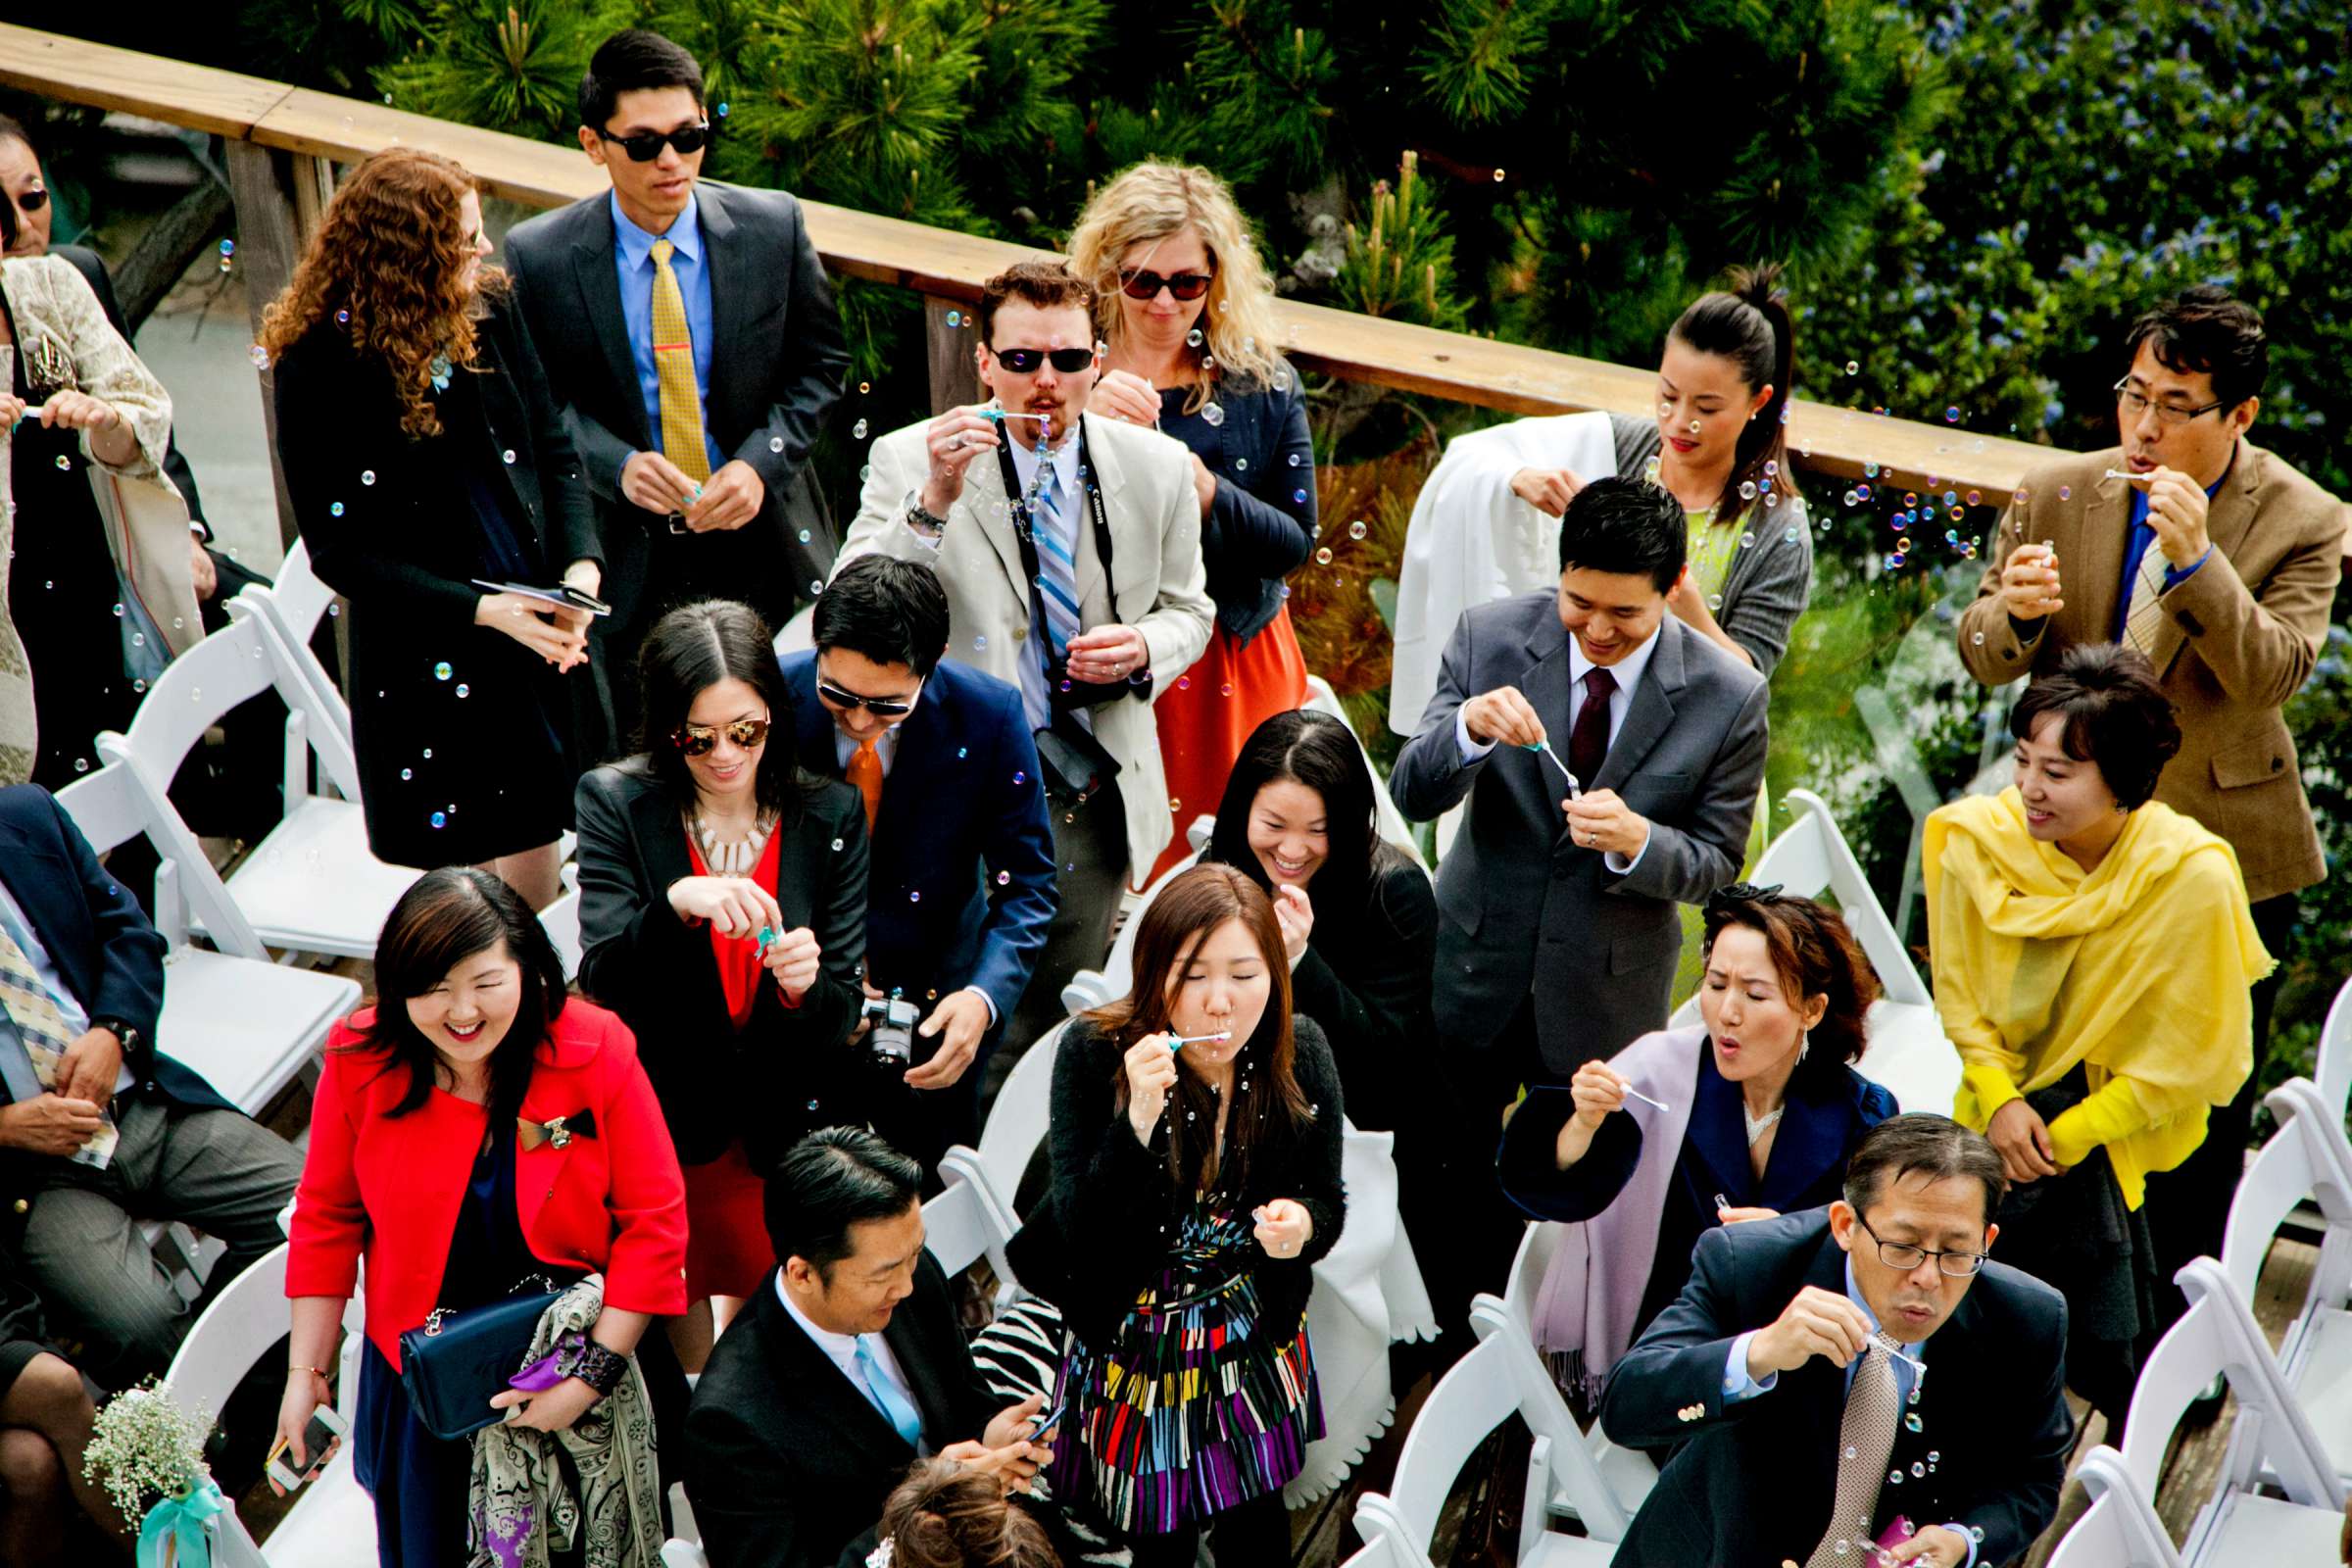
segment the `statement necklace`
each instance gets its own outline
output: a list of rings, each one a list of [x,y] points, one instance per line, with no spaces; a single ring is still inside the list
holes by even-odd
[[[739,838],[721,842],[716,829],[705,824],[698,807],[690,812],[689,827],[702,850],[705,861],[712,875],[745,876],[753,870],[777,820],[775,816],[757,816],[747,834]]]
[[[1775,1126],[1785,1113],[1785,1104],[1775,1108],[1761,1117],[1751,1116],[1742,1101],[1741,1108],[1748,1146],[1752,1149],[1765,1133]]]

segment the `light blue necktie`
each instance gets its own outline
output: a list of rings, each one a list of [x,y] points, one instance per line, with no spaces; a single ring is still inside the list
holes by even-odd
[[[859,1335],[856,1341],[855,1360],[869,1399],[909,1446],[920,1447],[921,1422],[919,1412],[901,1396],[883,1370],[870,1346],[870,1336]]]
[[[1081,631],[1078,592],[1075,576],[1074,550],[1060,501],[1058,474],[1050,454],[1040,451],[1040,461],[1045,465],[1033,531],[1039,549],[1040,584],[1054,658],[1064,658],[1069,643]]]

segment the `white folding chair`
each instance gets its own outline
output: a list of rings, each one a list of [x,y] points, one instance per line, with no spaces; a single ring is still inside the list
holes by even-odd
[[[1483,1336],[1482,1312],[1505,1321],[1533,1347],[1542,1345],[1535,1316],[1544,1280],[1568,1235],[1568,1227],[1558,1222],[1539,1221],[1527,1225],[1500,1298],[1483,1293],[1473,1300],[1471,1323],[1474,1333]],[[1658,1466],[1647,1455],[1613,1445],[1596,1420],[1584,1434],[1583,1450],[1627,1518],[1639,1509],[1657,1480]]]
[[[2339,1126],[2345,1119],[2348,1098],[2352,1098],[2352,978],[2339,988],[2325,1020],[2317,1049],[2315,1071],[2315,1092],[2324,1104],[2332,1107],[2332,1117]]]
[[[1146,889],[1126,916],[1101,970],[1079,969],[1064,986],[1061,995],[1066,1013],[1074,1016],[1127,996],[1132,987],[1132,960],[1137,935],[1144,912],[1174,877],[1198,864],[1200,853],[1197,847],[1191,855],[1178,862]]]
[[[1616,1552],[1615,1541],[1599,1534],[1582,1539],[1549,1531],[1550,1502],[1560,1487],[1584,1483],[1581,1467],[1563,1475],[1557,1471],[1558,1456],[1581,1446],[1581,1436],[1532,1346],[1514,1332],[1493,1332],[1449,1369],[1430,1393],[1405,1439],[1389,1494],[1366,1492],[1357,1500],[1353,1525],[1367,1543],[1385,1535],[1397,1558],[1411,1568],[1430,1568],[1429,1550],[1439,1521],[1464,1463],[1494,1430],[1516,1414],[1534,1435],[1515,1563],[1521,1568],[1603,1568]],[[1586,1520],[1621,1519],[1605,1491],[1593,1490],[1573,1499]],[[1508,1329],[1497,1316],[1491,1326]]]
[[[2281,1377],[2262,1330],[2215,1259],[2198,1257],[2175,1276],[2190,1304],[2143,1364],[2131,1404],[2121,1455],[2122,1479],[2152,1508],[2177,1427],[2188,1406],[2218,1374],[2226,1376],[2238,1404],[2237,1422],[2260,1421],[2264,1447],[2284,1498],[2260,1494],[2249,1449],[2233,1444],[2210,1498],[2200,1505],[2179,1552],[2185,1568],[2237,1568],[2241,1565],[2322,1563],[2334,1551],[2342,1524],[2346,1492]]]
[[[289,746],[314,743],[317,724],[311,693],[279,669],[260,616],[239,611],[232,601],[232,621],[176,658],[150,689],[127,732],[101,734],[96,744],[104,760],[125,762],[149,808],[149,831],[170,837],[196,924],[222,949],[261,958],[270,947],[336,956],[369,956],[392,904],[419,874],[414,869],[386,865],[369,855],[359,804],[303,794],[299,766],[289,763],[286,813],[223,885],[235,918],[227,919],[212,890],[223,886],[167,798],[168,783],[208,727],[244,700],[273,686],[289,710]]]
[[[218,1417],[238,1383],[286,1335],[288,1319],[285,1292],[288,1248],[281,1245],[228,1284],[199,1316],[174,1356],[168,1375],[175,1402],[187,1409],[205,1408]],[[376,1534],[372,1501],[356,1481],[351,1445],[347,1441],[322,1472],[301,1489],[260,1551],[271,1568],[330,1568],[374,1558]],[[346,1359],[342,1409],[349,1416],[354,1377]],[[358,1298],[344,1315],[348,1335],[357,1340]]]
[[[1768,846],[1746,880],[1762,885],[1781,885],[1788,895],[1812,898],[1827,892],[1833,897],[1877,974],[1883,994],[1864,1020],[1868,1045],[1857,1070],[1890,1090],[1902,1110],[1951,1114],[1962,1069],[1956,1051],[1944,1034],[1928,990],[1827,808],[1817,795],[1798,788],[1785,802],[1793,818]],[[1677,1009],[1671,1021],[1677,1027],[1697,1023],[1699,1014],[1695,996]]]
[[[169,838],[148,834],[163,859],[156,876],[157,925],[166,942],[163,1007],[156,1030],[160,1048],[204,1078],[222,1097],[250,1114],[259,1114],[317,1055],[334,1023],[358,1005],[362,988],[352,979],[188,945],[180,892],[190,881],[180,871],[179,849]],[[57,800],[99,855],[147,832],[149,806],[125,763],[113,760],[59,792]]]
[[[2118,1451],[2101,1444],[2086,1454],[2076,1472],[2092,1499],[2090,1507],[2062,1538],[2045,1564],[2045,1568],[2180,1568],[2180,1557],[2151,1502],[2141,1497],[2130,1482]]]
[[[950,1278],[960,1275],[984,1255],[989,1258],[1001,1282],[1011,1283],[1003,1249],[1019,1227],[1011,1209],[995,1192],[977,1152],[965,1146],[956,1146],[941,1158],[939,1170],[946,1187],[923,1204],[927,1250]]]
[[[560,868],[562,891],[538,915],[561,960],[564,979],[567,983],[576,977],[583,958],[579,906],[580,903],[579,875],[576,863],[565,861]]]
[[[2221,1269],[2235,1297],[2251,1308],[2274,1237],[2288,1215],[2307,1200],[2317,1201],[2328,1236],[2301,1308],[2283,1332],[2277,1356],[2279,1373],[2338,1478],[2352,1478],[2352,1312],[2344,1305],[2352,1278],[2352,1152],[2328,1136],[2334,1125],[2308,1080],[2298,1078],[2270,1093],[2266,1102],[2278,1118],[2278,1130],[2247,1167],[2230,1210]],[[2276,1484],[2277,1474],[2261,1453],[2268,1441],[2260,1423],[2241,1416],[2231,1431],[2231,1450],[2245,1445],[2258,1479]]]
[[[310,649],[319,621],[327,615],[335,595],[311,566],[305,542],[298,538],[289,549],[270,586],[250,585],[230,602],[250,601],[270,623],[272,631],[287,645],[292,661],[320,701],[322,712],[331,717],[347,738],[350,732],[349,710],[338,686]]]
[[[708,1556],[700,1543],[677,1538],[673,1538],[664,1543],[661,1552],[662,1568],[710,1568]]]
[[[1067,1024],[1066,1020],[1049,1030],[1028,1048],[1003,1084],[982,1131],[975,1155],[978,1167],[986,1174],[992,1190],[999,1195],[1015,1195],[1030,1161],[1047,1133],[1050,1117],[1053,1069],[1057,1047]]]
[[[812,622],[814,606],[813,602],[801,608],[772,637],[772,649],[779,659],[796,652],[808,651],[813,647]]]

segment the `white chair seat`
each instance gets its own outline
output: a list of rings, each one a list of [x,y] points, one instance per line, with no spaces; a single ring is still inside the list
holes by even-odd
[[[357,803],[314,796],[302,802],[258,845],[227,882],[229,892],[259,940],[271,947],[342,956],[371,957],[390,907],[420,873],[413,868],[386,865],[368,852],[362,808]]]
[[[2230,1493],[2221,1500],[2219,1514],[2195,1562],[2221,1568],[2244,1568],[2248,1565],[2321,1565],[2337,1560],[2344,1516],[2337,1511],[2249,1493]]]
[[[301,1490],[294,1504],[261,1544],[263,1559],[273,1568],[343,1568],[349,1564],[372,1562],[376,1556],[377,1533],[372,1498],[358,1483],[348,1442],[319,1476]]]
[[[2352,1476],[2352,1311],[2320,1308],[2285,1348],[2289,1360],[2283,1368],[2296,1398],[2338,1476]]]
[[[362,988],[348,977],[246,959],[184,946],[166,957],[164,1003],[157,1034],[171,1055],[202,1076],[220,1095],[250,1114],[257,1114],[311,1062],[334,1022],[357,1006]]]
[[[1535,1551],[1521,1560],[1519,1568],[1608,1568],[1618,1550],[1617,1544],[1548,1532],[1543,1536]]]

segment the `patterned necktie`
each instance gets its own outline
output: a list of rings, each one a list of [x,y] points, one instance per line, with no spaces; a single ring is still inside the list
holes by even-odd
[[[2151,536],[2141,556],[2134,574],[2126,616],[2124,640],[2126,645],[2152,657],[2154,644],[2163,616],[2160,601],[2170,563],[2156,539]]]
[[[1059,660],[1066,656],[1067,645],[1080,631],[1079,598],[1075,579],[1074,553],[1061,503],[1059,477],[1051,455],[1041,448],[1038,458],[1045,466],[1045,480],[1039,491],[1033,531],[1039,554],[1041,587],[1054,659]]]
[[[1894,1446],[1899,1398],[1892,1358],[1896,1342],[1883,1332],[1873,1334],[1861,1362],[1852,1373],[1841,1421],[1834,1504],[1829,1528],[1807,1560],[1807,1568],[1845,1568],[1859,1560],[1871,1542],[1870,1527],[1876,1513],[1879,1491]]]
[[[59,1064],[73,1038],[63,1014],[27,956],[4,922],[0,924],[0,1008],[13,1023],[41,1090],[55,1091]],[[103,1125],[73,1157],[78,1162],[105,1166],[117,1142],[117,1128],[102,1097],[100,1114]],[[107,1085],[109,1098],[114,1085]]]
[[[675,248],[667,238],[660,238],[650,247],[656,272],[652,294],[653,353],[658,375],[662,454],[679,469],[699,484],[710,477],[704,436],[703,413],[694,369],[694,349],[680,287],[669,263]]]
[[[870,1345],[871,1336],[857,1336],[855,1360],[869,1399],[903,1439],[911,1446],[920,1447],[921,1424],[919,1412],[902,1396],[883,1372]]]
[[[1581,788],[1589,790],[1602,765],[1609,747],[1610,699],[1617,688],[1615,678],[1606,667],[1594,667],[1585,677],[1586,698],[1572,725],[1569,743],[1569,766]]]
[[[845,770],[846,779],[858,790],[862,798],[870,838],[876,822],[884,782],[884,775],[874,737],[859,742],[847,762]]]

